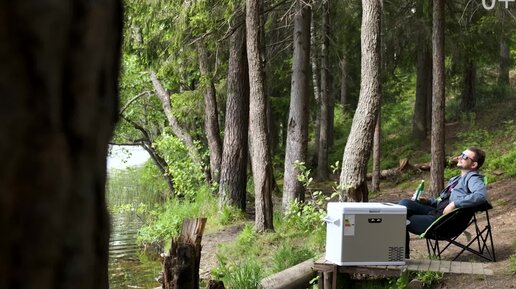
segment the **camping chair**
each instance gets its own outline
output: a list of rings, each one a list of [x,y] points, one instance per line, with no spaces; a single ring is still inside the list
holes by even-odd
[[[434,256],[440,259],[443,252],[452,244],[462,249],[453,260],[456,260],[464,251],[468,251],[489,261],[496,261],[488,210],[493,208],[487,201],[485,204],[472,208],[458,208],[447,214],[441,216],[429,226],[429,228],[419,237],[426,238],[427,248],[429,256]],[[460,234],[471,226],[474,227],[476,235],[473,239],[469,240],[467,244],[462,244],[456,240]],[[477,214],[479,214],[485,211],[487,224],[482,230],[477,219]],[[444,241],[448,243],[441,249],[438,241]]]

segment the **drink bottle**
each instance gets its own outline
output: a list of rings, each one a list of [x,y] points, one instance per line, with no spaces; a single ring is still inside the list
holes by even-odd
[[[424,180],[421,180],[421,181],[412,197],[412,200],[417,201],[418,201],[422,194],[424,190]]]

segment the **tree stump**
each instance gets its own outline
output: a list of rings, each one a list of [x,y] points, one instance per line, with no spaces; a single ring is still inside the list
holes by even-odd
[[[171,248],[168,256],[165,256],[163,262],[163,281],[162,288],[167,289],[199,289],[199,269],[201,253],[201,242],[204,229],[206,222],[206,218],[198,218],[196,219],[186,219],[183,223],[180,235],[172,240]]]
[[[206,288],[207,289],[225,289],[225,287],[222,281],[214,280],[209,280],[208,284]]]

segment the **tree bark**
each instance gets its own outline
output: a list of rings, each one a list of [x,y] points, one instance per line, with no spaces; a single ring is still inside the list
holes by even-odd
[[[431,87],[432,77],[431,75],[432,59],[431,53],[427,43],[421,43],[417,53],[417,69],[416,92],[416,98],[414,108],[412,134],[414,138],[421,141],[426,138],[429,126],[427,123],[427,111],[428,99],[431,99]]]
[[[321,32],[322,39],[321,52],[321,68],[320,72],[321,82],[320,109],[320,123],[318,145],[317,178],[320,180],[326,180],[329,178],[328,161],[328,150],[330,138],[330,94],[328,52],[329,44],[329,0],[324,0],[323,4]]]
[[[179,236],[172,239],[169,255],[164,257],[163,264],[163,289],[199,289],[199,271],[202,245],[201,244],[202,238],[207,218],[199,218],[197,219],[188,219],[183,222],[181,232]]]
[[[170,102],[170,96],[162,85],[154,71],[150,71],[149,74],[155,90],[158,97],[162,105],[162,107],[169,123],[169,125],[176,136],[184,143],[186,147],[189,152],[190,156],[195,163],[202,165],[202,162],[198,150],[196,149],[191,136],[187,130],[181,127],[176,117],[173,115]]]
[[[219,205],[230,204],[237,207],[242,211],[246,210],[247,156],[248,158],[248,136],[249,114],[249,83],[246,52],[245,45],[245,27],[241,26],[240,28],[236,29],[230,39],[229,65],[228,70],[226,115],[224,140],[219,191]]]
[[[444,123],[445,101],[444,48],[444,0],[433,0],[433,26],[432,30],[433,60],[433,82],[432,121],[431,154],[432,155],[431,168],[431,177],[429,191],[431,194],[436,195],[443,189],[444,183],[444,160],[445,162],[444,145],[445,127]]]
[[[380,160],[381,156],[380,151],[381,137],[381,107],[378,112],[378,118],[376,122],[374,133],[373,146],[373,158],[372,181],[372,191],[376,192],[380,192]]]
[[[199,67],[202,79],[201,83],[204,88],[205,131],[208,144],[210,164],[210,169],[211,181],[218,183],[220,176],[220,170],[222,154],[222,147],[219,127],[218,118],[218,110],[215,87],[214,85],[209,67],[208,58],[205,45],[202,39],[196,42],[199,61]]]
[[[308,141],[308,112],[310,65],[310,24],[311,12],[310,6],[306,5],[303,1],[298,0],[295,14],[293,39],[294,50],[292,70],[291,94],[286,149],[285,155],[284,182],[282,202],[282,210],[285,211],[290,203],[295,199],[299,201],[304,201],[304,187],[297,177],[300,173],[295,167],[295,161],[306,162],[306,153]]]
[[[359,101],[343,156],[342,168],[339,187],[340,194],[340,198],[344,200],[361,201],[368,201],[368,192],[366,180],[367,168],[367,162],[371,152],[372,138],[380,104],[380,40],[382,5],[380,0],[362,0],[362,7],[361,49],[362,53],[361,64],[361,83]]]
[[[311,162],[313,166],[317,166],[319,146],[320,130],[320,119],[321,115],[320,110],[321,95],[320,86],[320,70],[319,39],[317,36],[316,13],[315,9],[311,10],[312,17],[311,22],[311,42],[311,53],[310,53],[312,73],[312,82],[314,93],[314,98],[316,106],[315,113],[314,136],[314,149]]]
[[[246,33],[247,53],[249,69],[250,97],[250,122],[249,129],[251,137],[249,139],[252,163],[255,198],[255,230],[259,232],[267,230],[273,230],[273,222],[272,217],[273,213],[272,198],[272,164],[269,146],[269,138],[267,132],[267,114],[266,106],[267,100],[264,91],[264,87],[263,65],[260,57],[261,53],[260,34],[260,13],[262,4],[262,0],[246,0]]]
[[[346,57],[347,57],[345,52],[343,52],[341,57],[342,57],[339,64],[341,74],[340,75],[340,102],[342,106],[342,111],[345,115],[348,104],[347,83],[347,78],[348,68],[347,61]]]
[[[500,41],[500,50],[499,69],[498,84],[508,86],[509,84],[509,73],[511,61],[510,54],[510,49],[508,44],[508,40],[503,39],[501,40]]]
[[[461,96],[461,110],[464,112],[470,112],[475,109],[476,103],[476,66],[470,56],[466,56],[466,63],[464,68],[463,79],[463,84]]]
[[[107,148],[118,116],[118,87],[122,21],[122,6],[120,1],[83,1],[61,2],[42,0],[34,2],[18,1],[0,4],[0,101],[0,153],[2,166],[0,170],[0,226],[2,230],[0,241],[0,288],[108,288],[108,254],[110,227],[105,198]]]

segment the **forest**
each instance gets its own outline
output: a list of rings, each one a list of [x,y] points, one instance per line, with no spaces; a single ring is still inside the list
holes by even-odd
[[[489,161],[483,171],[492,181],[514,176],[514,120],[509,110],[486,118],[483,114],[496,104],[514,100],[511,75],[515,56],[514,5],[497,2],[491,7],[484,1],[248,1],[196,1],[176,2],[127,0],[125,8],[120,120],[111,144],[142,146],[153,160],[134,172],[145,184],[140,189],[148,203],[125,207],[141,211],[146,219],[138,237],[141,244],[167,248],[169,237],[177,234],[183,219],[190,217],[207,216],[209,230],[244,222],[245,226],[234,247],[221,247],[217,252],[218,264],[211,276],[225,281],[227,288],[256,288],[257,279],[324,252],[324,227],[320,220],[324,216],[326,201],[367,201],[382,193],[382,182],[415,187],[414,179],[425,178],[429,181],[428,194],[439,193],[448,178],[457,173],[450,161],[465,147],[476,145],[489,150]],[[119,192],[129,177],[121,173],[110,177],[109,198],[118,210],[127,202]],[[411,164],[426,164],[428,171],[410,170],[385,179],[380,171],[398,168],[402,159]],[[251,250],[255,239],[277,249],[272,257]],[[238,284],[232,270],[240,266],[246,276]],[[276,261],[273,269],[265,265],[271,257]]]
[[[0,78],[2,147],[4,166],[0,171],[0,225],[6,232],[0,240],[0,288],[154,288],[161,268],[160,254],[167,252],[185,219],[207,217],[198,288],[209,286],[208,280],[222,280],[226,288],[260,288],[263,278],[325,253],[325,209],[328,201],[352,202],[385,201],[394,202],[411,195],[421,179],[427,180],[426,195],[438,195],[448,179],[458,173],[454,160],[468,146],[482,147],[488,155],[481,172],[489,181],[498,256],[494,277],[457,278],[425,271],[415,276],[427,286],[498,288],[513,286],[516,269],[516,239],[510,225],[515,219],[516,151],[515,87],[516,35],[516,3],[507,0],[405,1],[199,0],[192,1],[118,0],[61,4],[46,0],[38,4],[0,4],[1,62]],[[112,145],[144,148],[151,158],[143,165],[122,170],[106,169],[106,158]],[[408,280],[402,277],[352,283],[353,288],[405,288]],[[317,288],[319,280],[313,279],[309,287]],[[416,246],[417,257],[427,258]]]

